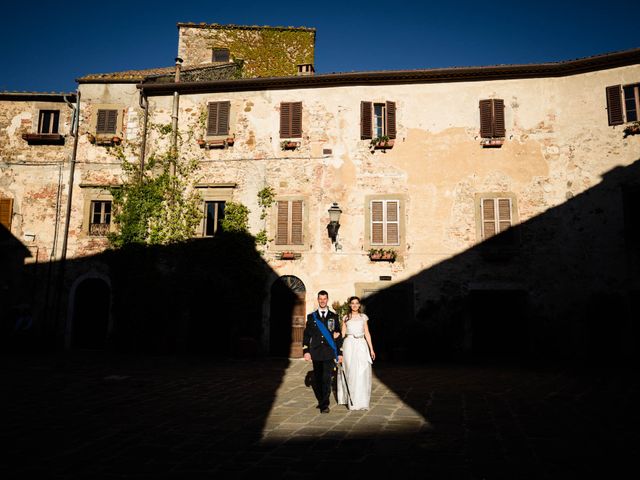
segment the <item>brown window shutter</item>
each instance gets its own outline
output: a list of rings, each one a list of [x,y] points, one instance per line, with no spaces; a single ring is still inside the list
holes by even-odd
[[[284,245],[288,244],[288,235],[289,213],[289,201],[278,201],[277,223],[276,236],[276,244],[280,245]]]
[[[303,245],[303,203],[301,200],[291,201],[291,244],[296,245]]]
[[[494,199],[483,199],[481,207],[482,207],[482,214],[483,236],[484,239],[488,239],[496,234],[495,209],[495,203]]]
[[[291,104],[291,119],[290,136],[293,138],[298,138],[302,137],[302,102],[296,102]]]
[[[504,100],[500,99],[493,99],[493,114],[494,126],[493,137],[505,137],[506,133],[505,125],[504,104]]]
[[[480,100],[479,104],[480,116],[480,134],[482,138],[491,138],[493,135],[493,129],[492,100]]]
[[[361,139],[372,139],[372,102],[361,101]]]
[[[384,244],[384,220],[383,201],[371,201],[371,244]]]
[[[608,118],[609,125],[619,125],[624,123],[622,104],[622,94],[620,85],[615,85],[613,86],[606,87]]]
[[[386,103],[386,111],[387,119],[386,117],[387,127],[387,136],[391,139],[396,139],[396,103],[388,101]]]
[[[9,230],[11,229],[12,212],[12,208],[13,198],[0,198],[0,224],[4,226]]]
[[[229,131],[230,101],[225,101],[223,102],[219,102],[218,119],[218,135],[228,135]]]
[[[209,104],[208,112],[207,129],[207,135],[210,136],[217,135],[218,129],[218,120],[219,106],[219,102],[213,102]]]
[[[498,201],[498,209],[499,231],[501,232],[507,230],[512,224],[511,204],[511,200],[507,198],[499,198]]]
[[[280,106],[280,138],[291,138],[291,103],[287,103],[283,102]]]
[[[115,134],[117,126],[117,120],[118,110],[109,110],[101,109],[97,111],[96,133],[101,134]]]
[[[96,133],[102,133],[106,131],[107,117],[107,110],[98,110],[97,115],[96,129]]]

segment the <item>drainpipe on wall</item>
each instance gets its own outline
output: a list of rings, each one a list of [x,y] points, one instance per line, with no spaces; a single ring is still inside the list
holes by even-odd
[[[58,273],[58,277],[54,305],[54,335],[57,335],[58,326],[61,294],[63,290],[65,265],[71,214],[73,189],[76,159],[77,155],[79,123],[80,119],[80,101],[81,95],[79,89],[76,90],[76,103],[71,134],[74,138],[74,144],[70,164],[68,192],[62,248]],[[66,321],[65,323],[65,333],[66,331]]]
[[[171,151],[174,162],[171,166],[171,173],[174,177],[176,173],[176,167],[178,148],[177,150],[178,127],[179,96],[177,89],[174,93],[172,111],[172,128]],[[181,57],[176,57],[175,61],[176,65],[175,78],[175,84],[179,83],[180,79],[181,65],[183,61]]]
[[[140,181],[142,181],[144,173],[144,169],[146,149],[147,132],[148,118],[148,101],[143,89],[141,89],[139,103],[140,107],[144,110],[143,125],[142,139],[140,155]]]

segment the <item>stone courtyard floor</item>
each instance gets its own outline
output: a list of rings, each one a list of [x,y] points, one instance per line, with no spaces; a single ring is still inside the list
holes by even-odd
[[[371,475],[402,478],[485,479],[544,479],[623,478],[624,466],[636,471],[640,451],[637,370],[522,367],[499,365],[411,365],[375,364],[370,411],[350,411],[332,401],[331,414],[320,414],[308,379],[312,366],[301,360],[219,360],[188,357],[150,357],[84,353],[69,355],[4,355],[0,371],[2,443],[0,478],[156,479],[161,478],[246,478],[271,475],[279,478],[360,477]]]

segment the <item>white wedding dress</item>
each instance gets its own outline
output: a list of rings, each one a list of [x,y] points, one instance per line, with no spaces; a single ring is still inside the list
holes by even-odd
[[[369,409],[372,380],[372,361],[367,343],[364,334],[364,328],[368,318],[364,313],[353,316],[346,324],[346,336],[343,342],[343,368],[337,378],[338,396],[338,403],[347,405],[350,410],[356,410]],[[348,393],[350,393],[352,404],[348,400]],[[346,375],[346,386],[342,370]]]

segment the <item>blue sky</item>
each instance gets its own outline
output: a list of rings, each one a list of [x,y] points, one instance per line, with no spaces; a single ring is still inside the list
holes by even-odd
[[[145,0],[69,3],[36,0],[27,2],[11,2],[3,7],[0,38],[8,53],[4,58],[0,82],[0,91],[73,91],[76,87],[75,78],[86,74],[148,68],[172,65],[177,52],[177,22],[313,27],[317,28],[315,64],[317,73],[347,71],[384,70],[529,63],[565,60],[640,47],[639,10],[634,2],[621,3],[588,1],[489,2],[486,8],[476,1],[431,2],[322,0],[318,2],[245,0],[233,2],[191,1],[170,2]]]

